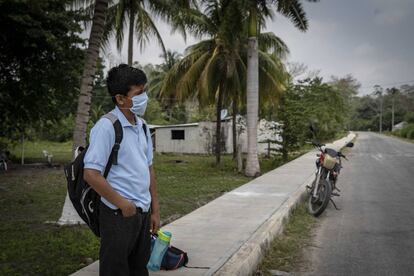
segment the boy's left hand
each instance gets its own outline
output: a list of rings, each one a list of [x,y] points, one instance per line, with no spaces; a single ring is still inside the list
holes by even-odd
[[[160,217],[159,212],[152,212],[151,217],[151,228],[150,230],[152,234],[156,234],[158,232],[160,225]]]

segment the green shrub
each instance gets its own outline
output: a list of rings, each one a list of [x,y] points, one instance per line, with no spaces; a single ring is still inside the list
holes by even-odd
[[[396,136],[401,137],[401,130],[396,130],[391,133]]]
[[[414,112],[407,112],[405,116],[404,115],[404,119],[407,123],[411,124],[414,124]]]
[[[405,138],[412,139],[414,139],[414,124],[410,124],[404,129],[407,129],[407,132]]]
[[[2,137],[0,137],[0,151],[5,150],[6,150],[10,147],[11,141],[9,139]]]
[[[41,140],[45,140],[57,142],[65,142],[71,139],[73,134],[75,120],[73,115],[69,114],[67,117],[63,118],[58,121],[49,120],[42,124],[40,132],[38,136]]]
[[[406,138],[408,133],[408,127],[404,127],[406,128],[401,129],[400,133],[401,135],[401,137]]]
[[[408,124],[401,130],[395,132],[398,136],[409,139],[414,139],[414,124]]]

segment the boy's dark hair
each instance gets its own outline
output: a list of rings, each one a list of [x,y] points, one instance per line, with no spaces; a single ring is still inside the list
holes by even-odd
[[[133,85],[141,85],[147,83],[147,78],[145,74],[142,70],[130,66],[126,64],[121,64],[116,67],[113,67],[108,73],[107,81],[107,85],[108,91],[112,98],[112,100],[116,105],[115,95],[119,94],[123,95],[127,95],[128,92]]]

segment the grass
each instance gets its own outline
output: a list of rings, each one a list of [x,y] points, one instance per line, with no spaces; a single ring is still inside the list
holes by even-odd
[[[86,226],[59,227],[45,222],[59,220],[66,193],[66,185],[62,168],[32,168],[21,166],[14,166],[14,168],[5,173],[0,174],[0,215],[2,219],[0,226],[0,275],[67,275],[87,265],[90,261],[98,258],[99,241]],[[251,180],[237,172],[235,162],[227,155],[222,157],[223,163],[219,168],[214,165],[215,156],[163,154],[156,154],[154,162],[158,183],[162,222],[167,223],[184,215],[225,193]],[[65,163],[70,159],[70,151],[71,143],[30,142],[26,143],[26,161],[31,162],[43,161],[41,151],[45,149],[51,152],[57,157],[54,162]],[[278,156],[273,158],[261,160],[262,174],[283,164]],[[296,157],[304,152],[297,152],[292,157]],[[17,155],[18,149],[14,149],[13,154]]]
[[[283,233],[274,240],[265,254],[264,258],[258,266],[256,272],[256,276],[265,276],[272,275],[271,270],[275,270],[287,272],[294,272],[299,266],[303,265],[304,260],[303,255],[303,248],[310,245],[312,230],[317,222],[317,219],[308,213],[306,202],[303,202],[293,211],[284,229]],[[338,135],[333,139],[325,142],[329,143],[340,138],[344,137],[346,133],[341,134],[343,135]],[[345,155],[349,153],[351,149],[344,146],[341,150]],[[357,139],[357,134],[351,142],[355,143]]]
[[[271,244],[264,258],[257,268],[256,273],[257,276],[268,275],[272,275],[269,271],[274,270],[289,272],[295,271],[293,270],[303,263],[302,248],[308,245],[311,237],[311,231],[317,220],[307,212],[305,203],[301,203],[292,213],[287,224],[285,226],[283,233],[276,238]]]
[[[386,131],[388,132],[385,132],[381,133],[387,136],[396,138],[407,142],[414,143],[414,139],[410,139],[408,138],[402,137],[392,132]]]
[[[60,227],[43,223],[48,220],[55,220],[59,218],[66,191],[61,170],[51,169],[24,169],[26,170],[10,171],[5,174],[0,175],[0,215],[2,219],[0,226],[0,275],[65,275],[84,265],[87,257],[97,258],[98,242],[86,227]]]
[[[44,141],[26,141],[24,144],[24,149],[25,163],[29,163],[46,162],[46,159],[43,154],[43,150],[47,150],[51,154],[53,155],[53,163],[65,163],[71,160],[72,154],[71,152],[72,148],[72,142],[70,141],[62,143],[58,142]],[[19,144],[12,149],[11,148],[12,160],[15,162],[20,163],[22,151],[22,146]]]

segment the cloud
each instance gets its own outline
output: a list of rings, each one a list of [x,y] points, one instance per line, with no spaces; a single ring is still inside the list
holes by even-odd
[[[413,4],[412,0],[370,0],[368,1],[374,9],[374,22],[378,25],[382,26],[393,25],[400,23],[404,20],[409,17],[412,12]]]
[[[288,61],[295,61],[307,65],[310,70],[320,70],[320,75],[327,80],[331,75],[344,76],[350,73],[362,83],[362,93],[370,93],[374,84],[385,84],[411,80],[413,75],[414,53],[409,49],[414,42],[414,37],[409,35],[414,25],[414,0],[369,0],[353,1],[332,0],[328,1],[321,1],[317,4],[311,3],[305,5],[309,20],[309,31],[301,32],[287,19],[282,16],[278,15],[273,22],[267,22],[267,31],[272,31],[286,42],[291,51]],[[171,29],[166,23],[156,22],[167,48],[182,53],[186,47],[198,40],[190,37],[186,44],[180,34],[171,34]],[[153,42],[148,44],[145,50],[141,53],[137,44],[134,50],[134,59],[143,64],[150,62],[154,64],[163,62],[159,57],[161,50],[157,44]],[[114,46],[111,54],[113,59],[121,58]],[[121,60],[126,62],[126,42]]]
[[[375,12],[374,21],[376,24],[381,26],[388,25],[395,25],[401,22],[406,18],[407,18],[410,14],[408,10],[400,9],[386,10],[382,11],[378,9]]]
[[[355,55],[360,57],[369,56],[373,55],[376,51],[374,47],[371,43],[367,42],[365,42],[359,45],[354,49],[354,53]]]

